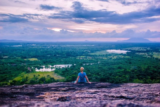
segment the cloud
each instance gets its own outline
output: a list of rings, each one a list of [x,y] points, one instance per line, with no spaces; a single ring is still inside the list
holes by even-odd
[[[140,1],[136,1],[132,0],[130,1],[124,0],[115,0],[118,2],[124,5],[128,5],[137,4],[143,3],[145,2],[138,0]]]
[[[25,4],[27,3],[17,0],[13,1],[16,3]]]
[[[108,0],[97,0],[99,1],[108,2]]]
[[[24,18],[23,17],[22,15],[18,15],[8,14],[0,14],[1,20],[0,18],[0,22],[9,22],[13,23],[22,22],[28,22],[28,19]]]
[[[154,39],[160,37],[160,13],[159,0],[138,0],[140,1],[132,0],[66,0],[68,1],[62,0],[57,0],[55,3],[51,0],[25,0],[25,3],[20,3],[20,0],[5,0],[0,2],[0,39],[4,38],[5,39],[10,39],[33,40],[55,40],[60,39],[58,40],[71,39],[82,39],[95,38],[106,38],[104,39],[112,38],[113,40],[116,38],[130,38],[135,37],[148,38],[152,38]],[[53,28],[59,28],[60,30],[56,32]]]
[[[72,8],[77,11],[82,10],[83,10],[82,4],[81,3],[76,1],[77,2],[73,2]]]
[[[46,17],[45,15],[39,14],[24,14],[20,15],[8,14],[0,14],[0,22],[2,22],[6,23],[4,22],[17,23],[29,22],[34,21],[38,21]]]
[[[137,0],[139,1],[135,0],[99,0],[97,1],[107,2],[114,1],[119,2],[119,3],[127,6],[130,5],[141,4],[146,3],[150,3],[154,1],[156,2],[158,0],[151,0],[153,1],[147,0]]]
[[[145,31],[137,32],[131,29],[125,30],[122,32],[118,33],[115,31],[105,33],[101,33],[97,32],[93,33],[75,32],[70,32],[70,29],[63,29],[58,32],[53,30],[48,29],[42,26],[37,27],[35,26],[24,26],[20,24],[12,24],[4,26],[3,25],[3,29],[0,29],[0,38],[3,39],[12,39],[17,40],[15,39],[24,40],[41,40],[50,41],[61,40],[61,41],[69,39],[71,40],[74,39],[80,40],[78,39],[87,39],[89,40],[93,38],[103,39],[112,38],[160,38],[160,32],[147,30],[148,31]]]
[[[45,5],[41,4],[40,6],[41,10],[50,10],[59,9],[61,8],[49,5]]]
[[[160,20],[160,18],[153,18],[151,17],[160,15],[160,8],[158,7],[152,7],[145,10],[132,12],[129,13],[119,14],[113,11],[101,10],[91,10],[84,8],[82,4],[79,2],[74,2],[72,6],[72,9],[73,7],[74,11],[62,11],[58,13],[52,14],[54,15],[49,16],[49,18],[58,19],[64,19],[72,21],[79,23],[83,23],[87,21],[92,21],[101,23],[118,24],[122,24],[139,23],[153,22],[159,20]]]

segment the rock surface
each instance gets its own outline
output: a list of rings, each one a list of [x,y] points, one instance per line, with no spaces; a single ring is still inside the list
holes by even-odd
[[[83,84],[63,83],[57,82],[59,83],[32,85],[12,86],[0,87],[0,107],[53,107],[160,107],[160,84],[139,84],[133,83],[119,84],[101,83]]]

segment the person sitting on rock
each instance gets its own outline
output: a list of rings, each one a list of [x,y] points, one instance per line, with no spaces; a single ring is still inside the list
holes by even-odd
[[[78,83],[86,83],[86,79],[88,83],[91,83],[88,78],[85,72],[83,72],[84,70],[83,66],[82,68],[81,66],[80,71],[82,72],[78,73],[77,81],[76,79],[75,84]]]

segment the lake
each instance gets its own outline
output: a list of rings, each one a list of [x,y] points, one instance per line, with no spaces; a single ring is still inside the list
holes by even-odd
[[[41,68],[40,69],[36,68],[35,67],[35,71],[40,72],[49,72],[53,71],[57,68],[64,68],[71,67],[73,65],[71,64],[58,64],[60,65],[55,65],[51,66],[53,65],[45,66],[41,66]]]
[[[111,50],[105,50],[109,53],[113,53],[122,54],[127,54],[125,53],[129,52],[131,51],[123,50],[117,50],[113,49]]]

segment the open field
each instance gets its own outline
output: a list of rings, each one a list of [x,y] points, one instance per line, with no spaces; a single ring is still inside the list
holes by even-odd
[[[89,54],[91,55],[106,55],[107,53],[107,51],[105,50],[101,51],[99,51],[92,53]]]
[[[16,80],[28,77],[28,79],[31,79],[35,77],[41,78],[42,77],[47,77],[45,78],[50,77],[52,77],[56,80],[60,80],[65,79],[61,76],[60,76],[53,72],[34,72],[36,73],[31,73],[25,74],[23,73],[19,75],[19,76],[12,80]]]
[[[25,82],[25,84],[35,84],[33,82],[39,83],[43,83],[47,82],[45,83],[59,81],[64,81],[65,79],[65,78],[53,72],[36,72],[34,73],[29,73],[25,74],[27,73],[22,73],[16,77],[12,80],[9,81],[8,84],[13,84],[14,83],[18,85],[21,83]]]
[[[143,51],[150,50],[150,48],[148,47],[133,47],[131,48],[126,48],[124,49],[130,50],[139,51]]]
[[[159,53],[157,52],[153,52],[153,57],[156,58],[160,59],[160,51]]]
[[[29,58],[24,60],[34,61],[38,61],[38,59],[36,58]]]

